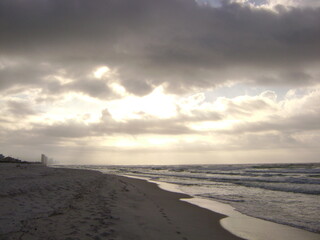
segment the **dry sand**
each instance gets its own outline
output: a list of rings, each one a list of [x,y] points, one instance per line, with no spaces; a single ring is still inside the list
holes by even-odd
[[[219,221],[224,216],[178,200],[189,196],[160,190],[157,185],[141,180],[103,174],[93,171],[51,168],[33,164],[0,164],[0,239],[42,239],[66,239],[147,240],[209,240],[241,239],[232,235],[220,226]]]

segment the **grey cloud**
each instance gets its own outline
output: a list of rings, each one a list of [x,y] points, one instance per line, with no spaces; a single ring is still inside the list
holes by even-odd
[[[108,110],[109,109],[105,109],[102,113],[101,122],[93,125],[93,131],[97,134],[113,134],[118,133],[134,135],[143,134],[157,134],[172,135],[189,134],[193,132],[192,130],[185,126],[182,122],[175,118],[169,119],[160,119],[153,117],[144,115],[144,118],[140,119],[134,119],[128,120],[124,122],[118,122],[114,120]]]
[[[234,124],[232,128],[228,130],[216,130],[211,133],[219,135],[226,136],[226,138],[237,136],[234,142],[236,146],[241,147],[254,148],[255,146],[261,148],[284,147],[302,147],[318,146],[317,143],[307,139],[303,140],[295,137],[298,135],[305,135],[310,136],[314,134],[317,136],[320,129],[320,120],[319,95],[317,91],[315,91],[306,96],[298,102],[296,102],[297,108],[290,104],[290,106],[286,106],[283,113],[279,112],[280,109],[275,109],[275,107],[260,99],[250,99],[237,104],[232,101],[226,102],[227,109],[221,117],[224,118],[231,115],[235,119],[239,116],[250,116],[251,113],[257,114],[260,110],[264,111],[266,110],[270,112],[267,119],[252,122],[250,121],[242,121],[242,123]],[[275,94],[269,91],[262,94],[263,97],[267,97],[271,99],[275,98]],[[283,102],[283,104],[288,104],[288,102]]]
[[[162,120],[154,118],[150,119],[144,119],[130,120],[126,122],[118,122],[114,120],[109,116],[107,110],[102,114],[101,122],[88,124],[75,121],[57,122],[50,125],[42,124],[33,124],[32,130],[28,130],[27,132],[36,139],[41,138],[47,138],[59,140],[60,139],[79,139],[92,136],[102,136],[120,134],[134,135],[149,134],[172,135],[189,134],[193,132],[193,131],[179,122],[169,119]],[[26,130],[21,129],[22,132]]]
[[[142,117],[141,119],[133,119],[123,122],[118,122],[114,121],[107,108],[102,112],[101,123],[97,125],[97,129],[103,129],[101,130],[112,132],[112,131],[130,134],[144,134],[148,133],[155,134],[165,134],[169,135],[190,134],[197,132],[187,127],[186,124],[190,123],[206,121],[216,121],[221,120],[223,116],[215,111],[208,111],[194,110],[189,113],[191,114],[183,114],[178,108],[177,116],[167,119],[162,119],[151,116],[143,112],[136,113]]]
[[[51,125],[35,125],[34,128],[33,133],[36,133],[41,136],[45,136],[55,138],[76,138],[87,137],[91,135],[90,131],[90,127],[87,125],[73,121],[69,121],[69,122],[58,123]]]
[[[104,99],[114,95],[110,89],[107,85],[107,84],[104,80],[90,79],[88,80],[76,81],[76,82],[69,84],[66,85],[66,88],[70,91],[77,91],[86,93],[91,96]]]
[[[147,80],[145,81],[141,81],[141,79],[138,80],[129,78],[130,79],[124,79],[121,81],[122,85],[124,85],[127,91],[136,95],[142,96],[147,94],[151,92],[153,88],[153,86],[149,84]]]
[[[177,135],[184,134],[188,134],[192,133],[192,130],[185,126],[175,122],[171,120],[166,120],[154,119],[152,120],[131,120],[127,122],[123,123],[119,122],[117,123],[111,123],[107,122],[98,124],[99,125],[94,126],[94,130],[96,133],[113,134],[119,133],[133,135],[144,134]]]
[[[26,63],[26,60],[14,60],[14,64],[11,66],[0,68],[0,90],[10,89],[12,87],[24,88],[24,91],[27,87],[32,88],[37,88],[42,89],[43,93],[47,95],[57,95],[69,92],[81,92],[94,97],[105,99],[117,96],[110,89],[108,86],[109,79],[104,78],[102,79],[96,79],[92,76],[92,71],[96,65],[85,63],[80,64],[76,68],[73,63],[66,66],[54,63],[30,61]],[[63,84],[58,80],[57,81],[56,76],[65,78],[70,80],[70,82]]]
[[[0,140],[1,146],[5,146],[10,149],[10,146],[14,146],[13,149],[18,149],[22,148],[24,149],[30,147],[41,148],[45,145],[52,145],[50,146],[59,145],[60,141],[49,136],[45,136],[27,129],[11,130],[0,129],[2,137]]]
[[[211,121],[215,121],[222,120],[223,118],[223,114],[221,114],[215,111],[209,111],[193,110],[192,112],[191,110],[191,115],[187,115],[183,114],[180,112],[176,119],[176,121],[178,121],[182,123],[193,122]]]
[[[224,130],[220,133],[238,134],[247,133],[256,133],[271,132],[273,131],[286,133],[291,134],[308,131],[315,131],[320,130],[320,116],[319,112],[315,113],[306,113],[298,114],[295,116],[288,117],[284,117],[275,115],[270,117],[269,121],[260,121],[252,123],[243,123],[236,125],[230,130]]]
[[[30,107],[29,103],[27,102],[12,101],[8,101],[7,104],[7,111],[12,114],[16,116],[21,117],[31,115],[35,115],[36,113],[36,111]]]
[[[269,103],[262,99],[248,99],[244,100],[239,103],[235,102],[230,99],[225,99],[224,102],[226,109],[224,115],[227,116],[231,116],[235,118],[243,116],[251,116],[253,112],[254,113],[261,111],[275,110],[273,106]]]
[[[0,122],[3,123],[8,123],[13,124],[14,122],[14,121],[6,119],[7,118],[1,117],[0,118]]]
[[[187,134],[193,132],[185,126],[179,124],[175,124],[173,121],[169,121],[153,119],[154,120],[132,120],[124,123],[122,122],[109,121],[96,124],[87,125],[82,123],[71,122],[61,123],[57,123],[52,125],[48,125],[34,126],[33,132],[43,136],[49,136],[55,138],[79,138],[93,136],[100,136],[118,134],[138,135],[143,134],[178,135],[183,134]]]
[[[307,73],[308,67],[319,64],[320,48],[320,8],[293,8],[277,13],[262,9],[256,9],[234,3],[225,3],[219,8],[198,5],[193,1],[164,0],[160,1],[154,0],[94,0],[90,1],[78,0],[54,0],[46,1],[34,0],[26,2],[14,0],[2,0],[0,4],[0,25],[1,33],[0,46],[5,57],[18,57],[28,58],[30,62],[47,62],[55,66],[63,67],[69,76],[78,82],[72,86],[77,91],[82,91],[90,95],[107,96],[113,94],[99,82],[89,82],[85,76],[97,65],[107,65],[118,70],[121,83],[131,92],[138,95],[143,95],[151,91],[152,86],[167,82],[169,91],[181,92],[196,88],[214,87],[231,79],[235,81],[249,81],[264,85],[273,84],[287,84],[292,85],[313,84],[319,81],[316,77]],[[28,83],[19,80],[19,71],[10,75],[3,68],[0,72],[2,88],[7,88],[18,83]],[[29,74],[36,75],[28,81],[40,84],[42,74],[32,67]]]
[[[286,133],[276,132],[278,133],[270,133],[258,134],[248,133],[240,135],[235,139],[234,140],[234,144],[235,148],[242,149],[270,149],[289,148],[302,147],[302,143],[293,138],[290,134]]]
[[[44,77],[54,71],[54,69],[49,68],[40,64],[34,62],[30,62],[15,60],[15,62],[13,65],[1,68],[0,69],[0,91],[9,88],[13,86],[20,86],[18,85],[27,86],[33,86],[40,85]]]

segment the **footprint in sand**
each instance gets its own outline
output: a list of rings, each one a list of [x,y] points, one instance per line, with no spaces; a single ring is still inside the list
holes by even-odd
[[[163,209],[159,207],[157,207],[161,209],[159,210],[159,211],[169,224],[172,224],[171,220],[166,214],[164,210],[165,209]]]
[[[188,240],[188,238],[186,237],[182,237],[182,240]],[[176,231],[177,234],[180,235],[181,235],[181,232],[180,231]]]

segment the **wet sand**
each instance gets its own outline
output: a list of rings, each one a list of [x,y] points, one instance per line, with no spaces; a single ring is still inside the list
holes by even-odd
[[[181,198],[187,198],[187,195],[169,192],[162,190],[155,184],[141,180],[103,174],[94,171],[52,168],[48,168],[40,165],[30,164],[0,164],[0,239],[59,239],[130,240],[171,240],[226,240],[240,239],[222,228],[218,221],[224,216],[179,200]]]

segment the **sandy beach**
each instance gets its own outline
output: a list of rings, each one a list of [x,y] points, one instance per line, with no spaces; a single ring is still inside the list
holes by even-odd
[[[154,239],[191,240],[198,240],[215,239],[220,240],[231,239],[240,239],[227,231],[220,226],[219,222],[224,216],[178,200],[189,196],[161,190],[157,185],[141,180],[103,174],[93,171],[56,168],[50,168],[36,164],[0,164],[0,239],[79,239],[150,240]]]

